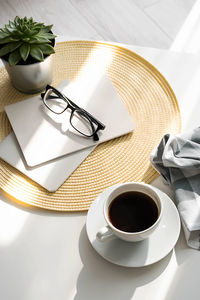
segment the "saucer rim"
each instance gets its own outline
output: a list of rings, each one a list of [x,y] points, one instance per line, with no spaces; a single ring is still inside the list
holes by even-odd
[[[159,189],[153,186],[151,186],[154,190],[156,192],[162,196],[160,197],[165,197],[168,202],[173,208],[176,213],[176,219],[178,228],[177,231],[177,235],[172,244],[166,252],[166,253],[157,259],[149,263],[145,263],[140,265],[134,265],[136,266],[131,265],[127,265],[115,262],[108,258],[102,255],[98,250],[93,244],[90,238],[88,230],[89,224],[89,220],[91,211],[97,202],[99,202],[104,195],[105,194],[110,192],[116,187],[121,184],[116,184],[116,185],[109,187],[96,197],[96,198],[90,207],[90,208],[87,215],[86,222],[86,230],[88,239],[90,243],[93,248],[102,258],[111,263],[119,266],[131,268],[144,267],[149,266],[160,261],[161,260],[165,257],[172,251],[176,244],[180,235],[181,227],[181,223],[179,214],[177,209],[174,203],[170,197],[165,193]],[[162,222],[160,222],[157,227],[158,229],[161,225],[162,227]]]

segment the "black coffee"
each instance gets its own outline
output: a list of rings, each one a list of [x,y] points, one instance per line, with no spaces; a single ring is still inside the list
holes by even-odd
[[[156,204],[153,199],[149,196],[143,193],[133,191],[123,193],[115,198],[111,203],[109,207],[109,218],[112,224],[118,229],[122,231],[129,232],[137,232],[142,231],[153,225],[156,221],[158,217],[158,209]]]

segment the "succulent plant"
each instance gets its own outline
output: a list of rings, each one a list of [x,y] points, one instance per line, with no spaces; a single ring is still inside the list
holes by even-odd
[[[20,63],[28,64],[28,60],[31,56],[35,61],[43,61],[45,57],[55,52],[54,51],[52,40],[54,40],[56,36],[51,33],[52,25],[45,26],[44,23],[40,23],[36,22],[31,18],[23,17],[25,18],[19,18],[17,15],[14,20],[9,22],[4,28],[0,29],[0,57],[6,58],[11,66]]]

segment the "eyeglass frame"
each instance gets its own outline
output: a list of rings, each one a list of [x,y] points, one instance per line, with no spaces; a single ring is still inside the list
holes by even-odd
[[[51,85],[47,85],[46,87],[46,91],[43,93],[41,93],[41,97],[45,106],[51,111],[56,114],[61,114],[65,112],[68,108],[71,110],[70,123],[73,128],[78,132],[83,135],[87,137],[94,137],[92,138],[96,141],[100,140],[99,139],[97,132],[100,130],[104,130],[105,129],[105,125],[97,119],[84,109],[80,107],[71,100],[66,96],[58,90],[52,86]],[[80,116],[81,118],[81,114],[87,118],[90,124],[92,129],[94,132],[90,136],[85,134],[80,131],[75,127],[73,125],[71,121],[72,118],[75,111],[77,111],[81,112]],[[67,105],[65,109],[61,112],[56,112],[51,109],[45,102],[45,96],[48,91],[50,89],[56,94],[63,100],[67,103]],[[93,124],[94,122],[97,126],[97,128],[95,129]]]

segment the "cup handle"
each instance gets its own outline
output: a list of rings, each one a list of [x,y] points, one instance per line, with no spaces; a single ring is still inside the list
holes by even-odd
[[[97,232],[96,237],[100,242],[104,242],[104,241],[115,237],[112,230],[109,226],[104,226],[106,227],[103,227]]]

